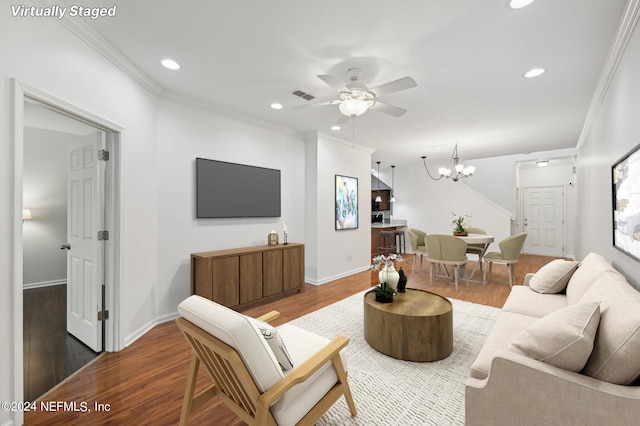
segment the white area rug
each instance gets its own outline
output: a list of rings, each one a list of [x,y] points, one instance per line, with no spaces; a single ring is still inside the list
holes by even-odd
[[[363,332],[363,292],[292,321],[294,325],[331,339],[341,334],[350,337],[350,342],[346,347],[349,381],[358,414],[355,418],[351,417],[343,397],[319,420],[318,425],[464,425],[464,388],[470,367],[482,347],[500,309],[452,299],[453,307],[454,346],[452,354],[440,361],[421,363],[398,360],[380,353],[365,343]]]

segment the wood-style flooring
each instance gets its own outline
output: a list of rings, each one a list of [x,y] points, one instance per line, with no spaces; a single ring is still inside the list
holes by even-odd
[[[97,359],[45,397],[45,401],[63,401],[79,404],[86,403],[91,412],[63,410],[54,412],[25,412],[25,425],[74,425],[99,424],[174,425],[178,423],[188,373],[191,354],[189,346],[172,320],[155,327],[127,348],[117,353],[109,353]],[[276,309],[282,314],[273,324],[278,325],[328,305],[377,284],[377,272],[362,272],[321,286],[307,285],[305,292],[242,311],[247,315],[256,316]],[[447,279],[438,279],[429,287],[428,266],[411,274],[412,257],[408,256],[408,264],[401,264],[408,277],[407,287],[424,289],[449,297],[502,308],[510,290],[505,266],[495,265],[490,280],[485,286],[470,282],[468,289],[463,281],[457,293]],[[217,401],[211,401],[198,409],[190,418],[190,424],[245,425],[233,413]],[[516,282],[522,284],[525,273],[534,272],[554,258],[524,255],[515,268]],[[197,391],[203,389],[209,380],[202,368],[198,381]],[[96,412],[94,404],[101,404],[102,410]],[[467,267],[474,267],[472,261]]]
[[[95,358],[97,354],[66,332],[66,284],[23,290],[23,305],[24,401],[34,401],[75,372]]]

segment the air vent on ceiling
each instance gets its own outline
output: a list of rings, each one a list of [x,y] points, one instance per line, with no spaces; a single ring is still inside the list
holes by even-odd
[[[312,100],[316,97],[312,95],[298,89],[297,89],[293,91],[292,94],[308,101]]]

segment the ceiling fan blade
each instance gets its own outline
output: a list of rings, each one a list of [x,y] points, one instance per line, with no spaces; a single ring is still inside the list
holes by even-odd
[[[372,92],[378,97],[388,94],[411,88],[417,86],[417,83],[410,77],[406,77],[381,85],[369,90]]]
[[[391,115],[395,117],[400,117],[408,111],[402,108],[376,101],[376,103],[369,109],[385,113]]]
[[[341,92],[347,90],[343,81],[342,82],[339,78],[332,75],[318,75],[317,77],[324,81],[327,84],[333,88],[338,92]]]
[[[338,100],[330,100],[328,101],[323,101],[305,104],[296,106],[291,109],[296,110],[297,110],[314,107],[323,106],[334,105],[340,103],[340,101]]]

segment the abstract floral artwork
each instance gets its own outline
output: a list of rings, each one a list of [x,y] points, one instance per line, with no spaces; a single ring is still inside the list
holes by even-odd
[[[339,175],[335,175],[335,230],[358,229],[358,179],[356,178]]]
[[[640,145],[638,145],[612,166],[613,221],[613,243],[616,248],[640,261]]]

